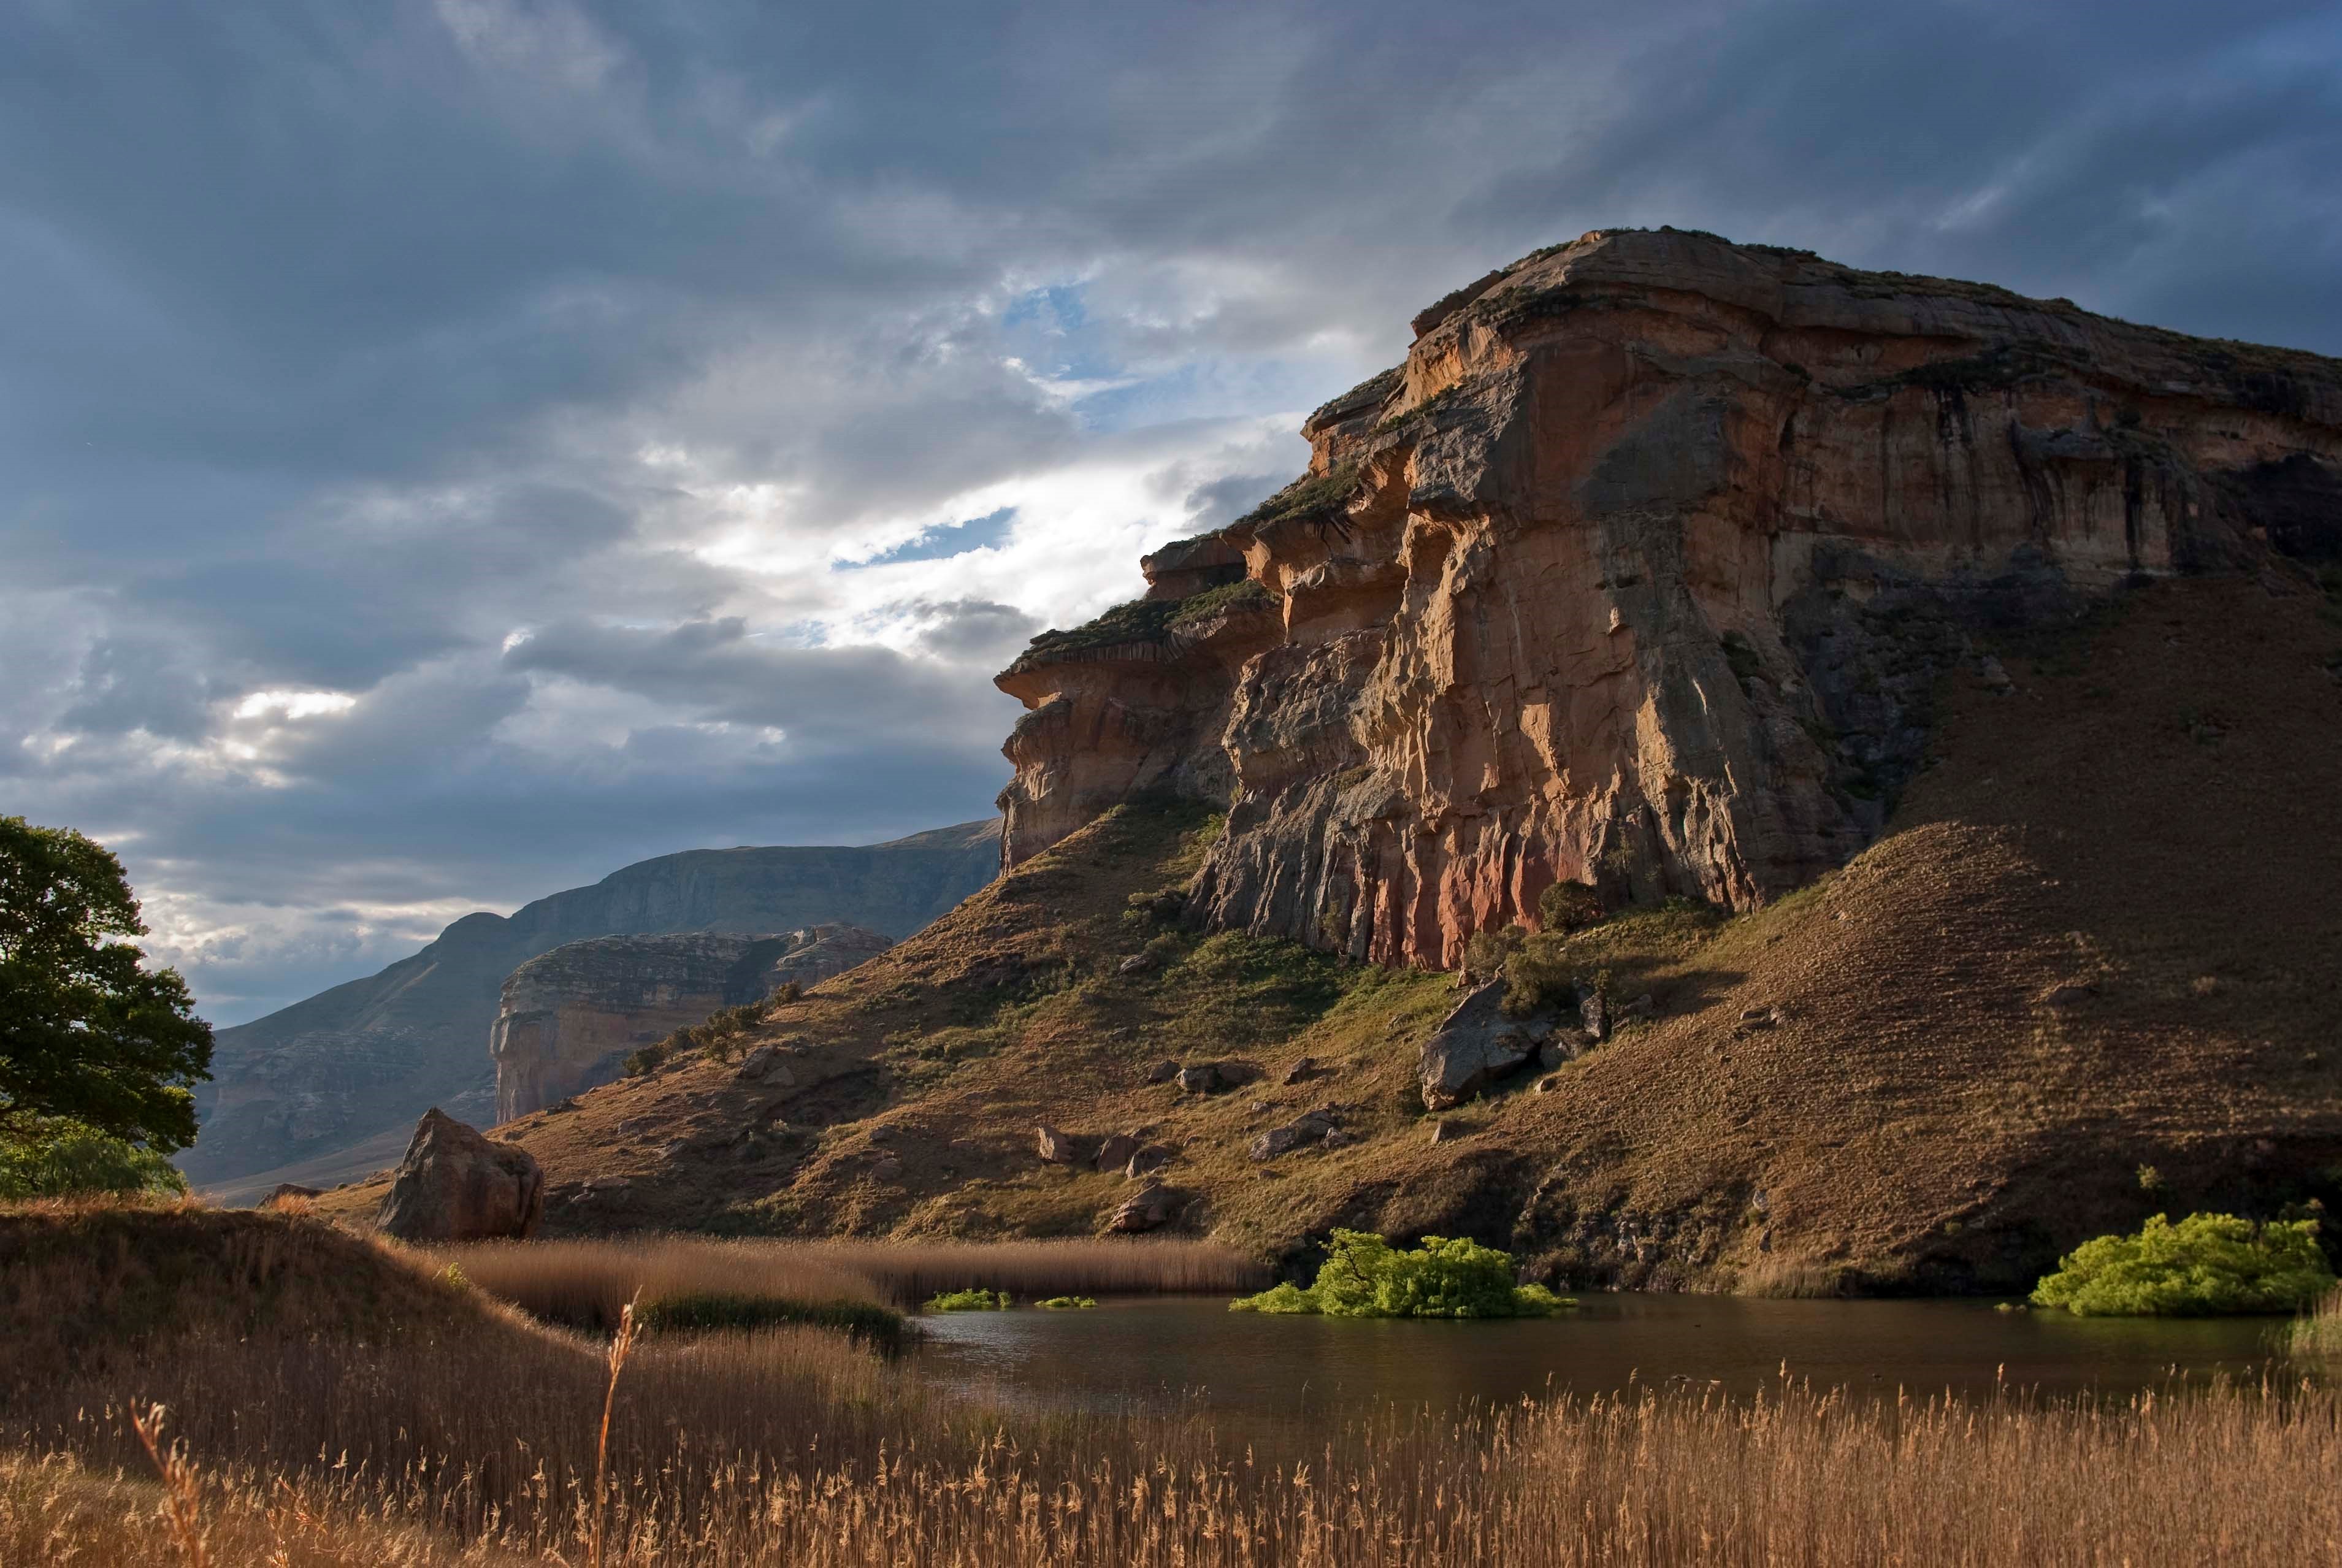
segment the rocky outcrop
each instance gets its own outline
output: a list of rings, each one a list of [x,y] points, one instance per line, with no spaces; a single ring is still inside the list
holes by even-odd
[[[850,924],[826,924],[778,935],[738,936],[699,934],[595,938],[565,944],[521,965],[505,980],[487,1046],[495,1069],[496,1120],[508,1121],[617,1077],[626,1055],[674,1032],[701,1023],[716,1010],[759,1000],[787,982],[809,986],[843,972],[893,945],[885,934]]]
[[[1989,681],[1973,631],[2067,616],[2138,579],[2218,568],[2285,574],[2342,554],[2342,365],[2313,355],[2185,337],[1984,285],[1849,269],[1810,254],[1667,231],[1596,233],[1527,257],[1426,311],[1406,363],[1318,409],[1303,426],[1314,450],[1306,475],[1232,525],[1146,558],[1147,596],[1076,631],[1045,634],[998,680],[1029,709],[1010,737],[1005,856],[1016,864],[1111,805],[1157,790],[1225,804],[1228,821],[1196,883],[1191,913],[1212,924],[1292,937],[1364,960],[1455,966],[1473,932],[1536,920],[1538,893],[1558,879],[1593,883],[1607,906],[1678,894],[1746,909],[1804,883],[1868,841],[1920,760],[1938,676],[1967,661]]]
[[[535,1158],[517,1144],[494,1141],[433,1107],[421,1119],[378,1213],[377,1227],[387,1234],[409,1243],[436,1243],[526,1238],[542,1216],[544,1182]]]
[[[1107,1219],[1106,1229],[1111,1233],[1124,1234],[1143,1233],[1158,1229],[1170,1223],[1182,1206],[1183,1196],[1158,1183],[1151,1183],[1135,1195],[1118,1203]]]
[[[1427,1110],[1446,1110],[1464,1102],[1528,1063],[1552,1031],[1549,1020],[1535,1030],[1506,1017],[1502,1010],[1504,982],[1483,984],[1453,1010],[1425,1044],[1420,1054],[1418,1075],[1423,1101]]]
[[[688,851],[632,864],[593,885],[551,895],[506,916],[483,913],[463,916],[416,955],[251,1023],[218,1031],[212,1081],[201,1093],[202,1137],[177,1163],[196,1184],[224,1198],[255,1197],[282,1178],[322,1186],[381,1166],[397,1154],[399,1134],[425,1106],[441,1105],[484,1123],[497,1114],[494,1066],[481,1046],[498,1014],[501,985],[517,966],[569,941],[607,935],[684,932],[746,934],[789,931],[824,922],[849,922],[899,939],[934,920],[994,877],[999,864],[998,823],[980,821],[867,847],[785,847]]]

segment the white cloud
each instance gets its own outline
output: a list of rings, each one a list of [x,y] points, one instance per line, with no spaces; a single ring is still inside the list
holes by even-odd
[[[358,700],[349,694],[325,691],[274,691],[253,692],[237,703],[233,711],[234,717],[240,720],[260,718],[274,714],[286,721],[297,721],[323,714],[336,714],[348,712]]]

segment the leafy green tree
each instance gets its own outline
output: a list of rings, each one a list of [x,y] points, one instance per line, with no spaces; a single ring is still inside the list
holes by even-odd
[[[2108,1235],[2089,1241],[2061,1259],[2060,1269],[2041,1281],[2030,1297],[2035,1304],[2083,1315],[2190,1315],[2294,1312],[2307,1308],[2336,1282],[2316,1240],[2316,1219],[2260,1224],[2228,1214],[2198,1213],[2174,1223],[2162,1214],[2151,1217],[2135,1235]]]
[[[197,1135],[191,1085],[208,1075],[213,1034],[194,1014],[192,996],[175,970],[149,971],[135,941],[147,931],[118,860],[105,847],[70,829],[35,827],[15,816],[0,818],[0,1128],[18,1141],[36,1137],[52,1120],[68,1121],[164,1154],[187,1146]]]

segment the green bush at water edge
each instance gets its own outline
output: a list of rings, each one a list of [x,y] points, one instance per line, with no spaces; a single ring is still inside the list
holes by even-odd
[[[1095,1308],[1096,1303],[1094,1297],[1062,1295],[1037,1301],[1035,1304],[1041,1309],[1051,1310],[1084,1310]]]
[[[1231,1310],[1278,1314],[1319,1314],[1347,1317],[1493,1318],[1548,1315],[1576,1304],[1538,1285],[1516,1286],[1511,1254],[1465,1239],[1428,1236],[1412,1252],[1398,1251],[1378,1234],[1336,1229],[1328,1254],[1314,1283],[1306,1289],[1288,1283],[1231,1303]]]
[[[954,1292],[938,1293],[925,1303],[925,1310],[935,1312],[1006,1310],[1013,1307],[1013,1299],[1006,1291],[994,1292],[981,1287]]]
[[[2034,1304],[2087,1315],[2200,1315],[2295,1312],[2309,1308],[2337,1280],[2316,1243],[2317,1220],[2256,1223],[2232,1215],[2197,1213],[2175,1223],[2163,1215],[2153,1216],[2136,1235],[2110,1235],[2089,1241],[2060,1260],[2060,1269],[2041,1281],[2030,1297]]]

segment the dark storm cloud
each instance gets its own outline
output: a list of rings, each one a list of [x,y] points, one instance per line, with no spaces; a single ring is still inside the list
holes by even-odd
[[[114,834],[205,994],[235,1017],[384,961],[469,901],[506,905],[645,854],[701,843],[866,840],[988,810],[1009,705],[985,678],[1033,633],[1135,590],[1135,543],[1222,523],[1290,476],[1299,447],[1244,423],[1309,406],[1399,356],[1410,311],[1489,266],[1597,225],[1667,223],[1814,247],[1853,263],[1982,277],[2171,326],[2342,351],[2342,27],[2331,5],[2023,4],[942,5],[446,0],[213,7],[32,0],[0,11],[0,786],[11,808]]]

